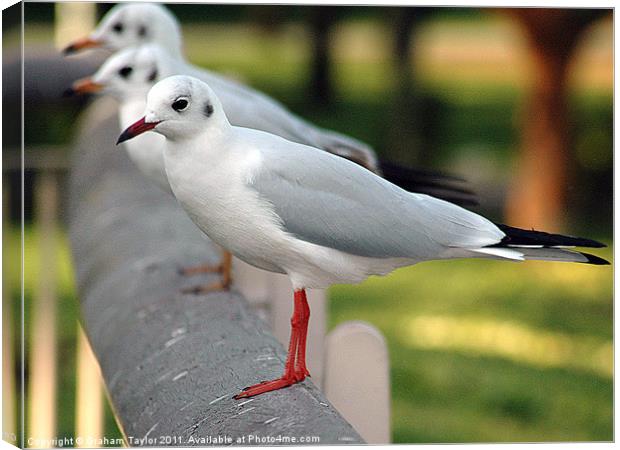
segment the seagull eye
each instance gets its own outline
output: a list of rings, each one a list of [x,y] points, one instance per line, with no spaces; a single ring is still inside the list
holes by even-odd
[[[179,112],[185,110],[188,106],[189,103],[187,99],[181,98],[175,101],[172,105],[172,107],[175,111]]]
[[[140,26],[138,29],[138,36],[144,38],[147,34],[147,30],[146,26]]]
[[[123,78],[127,78],[132,73],[133,69],[133,68],[129,66],[122,67],[124,68],[119,69],[118,74]]]
[[[120,23],[117,23],[112,27],[113,31],[119,34],[123,32],[123,24],[119,22]]]
[[[157,69],[153,69],[153,70],[149,75],[147,80],[150,82],[152,82],[156,80],[158,75],[158,73]]]

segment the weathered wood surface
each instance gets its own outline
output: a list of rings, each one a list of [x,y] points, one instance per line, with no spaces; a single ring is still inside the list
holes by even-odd
[[[322,444],[361,443],[361,438],[341,417],[310,380],[286,389],[262,395],[248,401],[233,400],[232,396],[242,387],[281,375],[285,358],[284,350],[262,322],[250,310],[245,300],[237,293],[216,293],[205,296],[181,294],[180,288],[213,280],[209,275],[183,278],[178,272],[179,267],[208,261],[215,262],[219,255],[219,250],[202,235],[171,197],[151,186],[135,169],[122,149],[114,146],[118,130],[113,102],[98,100],[83,120],[74,151],[70,188],[70,236],[84,326],[99,362],[117,418],[130,445],[206,445],[211,437],[233,440],[224,443],[261,444],[251,437],[273,438],[266,443],[300,443],[300,438],[317,436]]]

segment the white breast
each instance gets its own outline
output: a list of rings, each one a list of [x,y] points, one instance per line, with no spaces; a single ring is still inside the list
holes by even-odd
[[[205,149],[200,158],[192,158],[187,148],[169,142],[165,152],[166,169],[173,193],[191,218],[211,239],[248,263],[267,270],[284,273],[282,252],[288,238],[277,223],[277,218],[258,196],[257,192],[246,186],[244,179],[252,170],[252,166],[258,161],[252,160],[251,151],[236,151],[232,149],[225,154],[211,157]]]

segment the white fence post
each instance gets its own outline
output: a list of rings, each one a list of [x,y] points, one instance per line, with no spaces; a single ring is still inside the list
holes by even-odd
[[[390,418],[390,390],[389,357],[384,336],[374,327],[364,322],[346,322],[338,326],[327,336],[325,353],[326,357],[323,390],[327,398],[343,416],[369,444],[385,444],[391,441]]]

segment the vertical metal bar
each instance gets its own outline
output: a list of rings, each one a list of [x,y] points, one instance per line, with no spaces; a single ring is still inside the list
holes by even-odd
[[[77,343],[76,404],[76,416],[75,436],[81,438],[75,447],[86,448],[100,447],[97,443],[103,437],[104,415],[104,409],[102,385],[102,380],[99,366],[93,353],[89,342],[81,326],[78,324]]]
[[[28,357],[29,362],[27,406],[28,424],[28,436],[37,439],[50,439],[56,437],[56,387],[57,333],[56,326],[57,318],[56,271],[58,195],[57,177],[53,172],[44,170],[39,174],[36,186],[36,214],[39,250],[38,287],[33,299],[30,327],[30,347]],[[27,261],[27,265],[32,269],[33,263]],[[33,275],[26,272],[25,277]]]

